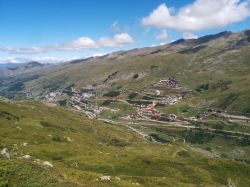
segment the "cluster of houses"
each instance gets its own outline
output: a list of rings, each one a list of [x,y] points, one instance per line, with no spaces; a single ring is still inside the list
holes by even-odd
[[[95,119],[100,112],[101,112],[98,107],[96,107],[93,105],[88,103],[88,104],[83,102],[80,100],[73,98],[71,98],[70,102],[69,102],[71,106],[77,110],[85,113],[88,118],[93,119]]]
[[[172,77],[168,77],[163,79],[161,79],[158,81],[154,83],[148,85],[144,88],[166,88],[175,89],[179,89],[182,87],[179,84],[179,83],[175,77],[173,75]]]
[[[182,98],[182,96],[178,95],[180,96],[173,95],[175,96],[167,96],[162,98],[160,102],[161,104],[168,105],[173,105],[179,102]]]
[[[91,99],[95,99],[96,98],[96,94],[88,93],[78,93],[74,94],[71,98],[71,100],[82,101],[86,101]]]
[[[47,93],[40,96],[40,98],[49,102],[57,101],[58,100],[65,96],[71,96],[71,100],[84,101],[96,98],[97,95],[92,85],[86,85],[88,86],[84,87],[81,89],[74,87],[67,88],[65,89],[61,92],[58,91],[54,92]]]
[[[147,105],[135,105],[135,113],[131,114],[124,118],[127,119],[135,119],[133,120],[140,119],[147,119],[161,121],[175,121],[177,118],[177,116],[173,114],[166,114],[162,113],[158,110],[155,107],[157,103],[155,102],[157,101],[153,101],[151,104]]]
[[[82,88],[83,89],[78,89],[74,87],[71,87],[71,96],[72,94],[71,100],[86,101],[86,100],[95,99],[97,96],[96,91],[95,93],[94,88],[92,85],[88,85]]]
[[[76,110],[84,112],[90,119],[95,119],[100,112],[99,108],[96,107],[88,102],[90,99],[94,99],[98,96],[97,95],[92,85],[88,85],[84,87],[81,90],[74,87],[71,88],[71,92],[70,95],[72,95],[69,102]]]
[[[196,121],[197,120],[202,120],[208,118],[210,116],[214,117],[218,117],[221,116],[221,112],[220,110],[216,110],[209,108],[208,110],[200,113],[195,117],[192,117],[191,119]]]
[[[106,107],[99,107],[101,106],[91,104],[91,100],[96,99],[97,95],[95,91],[95,87],[91,85],[87,85],[82,88],[78,88],[73,86],[65,88],[62,92],[51,92],[43,96],[42,100],[43,99],[50,102],[56,101],[60,99],[65,96],[70,98],[68,103],[74,108],[79,111],[85,112],[86,115],[90,118],[96,118],[102,111],[106,110],[112,112],[119,112],[119,109],[114,109]],[[173,114],[166,114],[162,113],[158,110],[155,107],[157,103],[168,105],[174,105],[182,99],[182,95],[175,95],[169,96],[159,97],[154,101],[150,104],[144,105],[146,104],[136,105],[134,106],[135,112],[127,117],[127,119],[146,119],[162,121],[175,121],[178,117]],[[170,88],[180,88],[179,84],[175,77],[170,77],[168,78],[159,80],[159,81],[151,86],[151,88],[161,87]],[[161,96],[161,90],[154,90],[156,96]],[[126,95],[128,93],[126,89],[121,89],[122,95]]]
[[[211,115],[211,116],[215,117],[219,117],[221,115],[222,111],[221,110],[217,110],[209,108],[208,111]]]
[[[161,114],[160,118],[156,120],[163,121],[165,121],[172,122],[177,120],[177,116],[174,114]]]
[[[44,94],[40,97],[42,99],[49,102],[53,102],[61,100],[64,97],[69,97],[70,95],[70,99],[68,103],[70,105],[76,110],[83,112],[90,118],[92,119],[96,118],[98,114],[105,110],[107,111],[114,112],[119,112],[119,109],[114,109],[106,107],[101,107],[91,104],[91,100],[96,98],[97,97],[97,93],[95,91],[93,86],[92,85],[88,85],[82,88],[70,87],[69,87],[65,89],[61,92],[52,92]]]
[[[58,99],[62,96],[65,95],[61,92],[52,92],[48,93],[44,95],[41,96],[41,99],[45,100],[49,102],[52,102]]]
[[[137,115],[142,116],[146,116],[148,118],[157,117],[155,116],[160,116],[161,113],[156,109],[154,108],[156,104],[153,100],[152,104],[147,105],[149,106],[141,105],[140,105],[136,107],[135,108]]]
[[[95,99],[96,97],[96,93],[95,93],[90,90],[89,89],[87,94],[86,89],[84,93],[77,93],[72,96],[70,102],[71,106],[77,110],[85,113],[90,119],[94,119],[97,118],[98,114],[105,110],[113,113],[118,112],[119,112],[119,109],[114,109],[106,107],[100,107],[96,105],[91,104],[91,102],[88,102],[92,99]]]
[[[179,84],[176,78],[174,76],[172,77],[171,77],[163,79],[160,80],[153,85],[155,87],[159,87],[174,88],[180,88]]]
[[[103,111],[105,111],[103,110],[109,111],[113,113],[119,112],[119,109],[114,109],[106,107],[100,107],[89,104],[84,103],[74,100],[75,101],[71,101],[70,104],[77,110],[85,113],[88,118],[93,119],[97,118],[98,114],[99,114]]]
[[[198,120],[202,120],[208,117],[209,115],[209,113],[207,112],[203,112],[199,113],[196,117]]]

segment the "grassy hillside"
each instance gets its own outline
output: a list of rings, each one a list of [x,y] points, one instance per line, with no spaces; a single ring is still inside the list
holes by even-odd
[[[212,157],[194,150],[187,145],[179,143],[160,144],[151,142],[143,139],[133,132],[119,126],[111,125],[87,119],[80,114],[61,108],[36,102],[30,101],[11,103],[0,101],[0,148],[8,148],[11,156],[11,160],[0,159],[0,186],[139,186],[225,186],[230,184],[243,187],[249,185],[250,181],[250,168],[249,164]],[[53,164],[53,168],[46,167],[34,162],[36,158],[42,161],[48,161]],[[103,175],[111,176],[111,181],[101,181],[99,177]],[[24,155],[31,155],[30,159],[19,158]]]

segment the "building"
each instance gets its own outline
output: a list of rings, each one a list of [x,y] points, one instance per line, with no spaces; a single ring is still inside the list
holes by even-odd
[[[93,92],[94,91],[94,87],[91,85],[85,85],[87,86],[83,87],[83,91],[89,92]]]
[[[155,94],[156,96],[160,96],[161,94],[161,92],[159,90],[155,90]]]

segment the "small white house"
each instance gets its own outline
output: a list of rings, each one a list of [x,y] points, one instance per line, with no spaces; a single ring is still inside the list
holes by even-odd
[[[159,90],[155,90],[155,94],[156,96],[160,96],[161,94],[161,92]]]

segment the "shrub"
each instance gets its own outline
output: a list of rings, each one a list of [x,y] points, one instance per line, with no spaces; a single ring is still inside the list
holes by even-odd
[[[102,106],[108,106],[111,102],[112,104],[112,100],[105,100],[102,104]]]
[[[133,79],[137,79],[139,76],[139,74],[135,74],[133,77]]]
[[[210,142],[214,137],[214,135],[212,134],[207,133],[203,130],[187,130],[185,134],[184,134],[186,141],[187,142],[196,144],[200,144]]]
[[[43,127],[48,128],[59,129],[57,130],[65,131],[66,129],[57,125],[53,124],[50,123],[45,121],[41,121],[40,123]]]
[[[200,92],[204,90],[205,91],[207,91],[209,89],[209,85],[207,82],[206,84],[202,84],[197,87],[196,91]]]
[[[169,141],[161,137],[159,134],[152,133],[148,136],[152,137],[155,141],[162,143],[169,143]]]
[[[185,113],[188,112],[189,108],[187,106],[186,108],[182,108],[181,111],[181,112]]]
[[[157,102],[156,107],[164,107],[165,105],[166,104],[158,103]]]
[[[207,151],[211,151],[212,150],[211,147],[207,147],[205,148]]]
[[[143,96],[142,99],[145,100],[151,100],[152,98],[147,96]]]
[[[213,128],[219,130],[223,130],[224,129],[223,125],[217,124],[216,124],[212,126]]]
[[[128,99],[132,99],[136,97],[138,94],[134,92],[133,92],[128,95]]]
[[[67,100],[65,99],[63,100],[59,100],[58,102],[60,106],[66,106],[67,102]]]
[[[61,137],[57,135],[54,135],[52,138],[53,141],[60,142],[62,141]]]
[[[151,70],[155,68],[158,68],[158,66],[152,65],[150,68]]]
[[[130,144],[124,140],[119,139],[115,138],[114,138],[112,139],[111,140],[109,143],[111,145],[119,147],[124,147]]]
[[[18,121],[20,120],[20,117],[17,116],[5,111],[0,111],[0,116],[2,116],[9,120],[13,120],[11,119]]]
[[[236,145],[241,146],[250,146],[250,139],[246,138],[239,138],[237,139],[236,140]]]
[[[116,97],[120,95],[120,91],[110,91],[106,93],[102,96],[111,97]]]
[[[190,157],[190,156],[189,152],[185,150],[182,150],[177,152],[177,156],[182,157]]]
[[[64,158],[61,156],[57,155],[53,155],[52,158],[52,160],[62,160]]]

